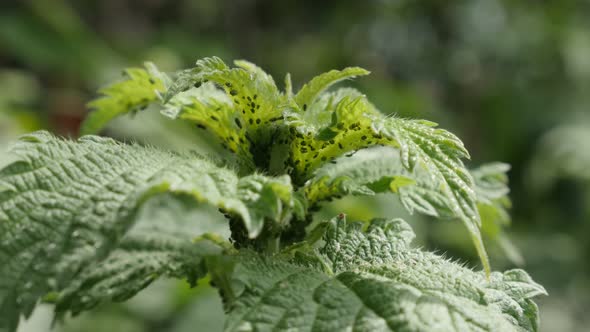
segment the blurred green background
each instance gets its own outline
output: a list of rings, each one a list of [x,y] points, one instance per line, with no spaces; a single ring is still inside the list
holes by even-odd
[[[356,1],[267,0],[178,0],[53,0],[5,1],[0,6],[0,165],[11,161],[6,149],[19,134],[43,128],[61,135],[75,137],[86,112],[85,103],[96,96],[95,90],[112,80],[120,78],[123,67],[140,66],[146,59],[169,71],[191,66],[200,57],[216,55],[227,61],[242,58],[255,62],[281,81],[284,74],[290,71],[296,87],[320,72],[355,65],[369,69],[373,75],[354,82],[380,109],[406,117],[427,118],[456,133],[471,151],[470,168],[494,160],[512,164],[510,173],[513,223],[507,233],[524,258],[523,267],[549,291],[550,296],[540,299],[542,331],[587,331],[590,321],[585,309],[590,307],[590,53],[590,2],[569,0],[536,2],[499,0],[451,1],[374,0]],[[223,323],[220,299],[205,282],[194,290],[179,282],[159,281],[126,304],[111,304],[56,325],[55,331],[219,331]],[[479,268],[475,252],[460,224],[407,215],[388,195],[365,199],[337,201],[324,209],[325,216],[344,210],[352,219],[376,216],[402,216],[410,221],[419,237],[417,243]],[[191,130],[147,110],[133,119],[126,117],[111,124],[104,134],[125,140],[135,140],[169,148],[194,149],[212,153],[218,148]],[[49,306],[39,308],[20,331],[45,331],[52,318]],[[499,270],[514,267],[516,262],[490,243],[493,268]]]

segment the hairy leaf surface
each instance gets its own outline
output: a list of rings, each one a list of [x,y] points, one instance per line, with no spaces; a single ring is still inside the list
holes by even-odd
[[[246,253],[239,257],[233,269],[232,287],[227,291],[234,300],[228,303],[229,316],[226,331],[270,331],[283,330],[312,331],[536,331],[538,326],[538,309],[531,299],[546,292],[522,270],[512,270],[502,273],[494,272],[488,280],[483,272],[476,272],[440,256],[409,247],[414,234],[409,226],[401,220],[374,220],[364,232],[362,223],[348,223],[342,218],[336,218],[326,225],[324,237],[312,249],[298,251],[295,256],[281,256],[269,257]]]
[[[69,311],[74,315],[108,301],[123,301],[133,296],[159,277],[186,279],[192,286],[207,273],[204,263],[204,258],[221,254],[229,243],[225,244],[214,235],[204,234],[206,230],[222,230],[221,225],[216,225],[211,216],[195,208],[192,200],[169,196],[159,196],[151,200],[141,212],[132,228],[122,239],[118,247],[100,262],[86,266],[66,288],[58,294],[56,310],[59,315]]]
[[[215,206],[242,219],[251,237],[257,235],[262,228],[265,218],[281,223],[291,207],[291,185],[288,177],[270,178],[259,175],[238,178],[234,171],[221,167],[197,155],[176,154],[138,145],[123,145],[112,140],[87,135],[77,142],[59,139],[45,132],[37,132],[23,137],[15,151],[21,159],[0,171],[0,240],[0,307],[4,313],[13,310],[13,315],[3,317],[2,325],[14,327],[20,313],[29,314],[37,300],[48,292],[66,287],[87,264],[106,255],[113,249],[133,223],[138,207],[149,197],[166,192],[188,195],[199,201]],[[275,208],[261,209],[261,202],[273,201]]]

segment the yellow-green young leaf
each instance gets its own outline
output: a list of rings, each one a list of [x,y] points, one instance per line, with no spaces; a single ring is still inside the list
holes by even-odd
[[[0,241],[0,310],[13,313],[1,316],[0,327],[14,328],[21,314],[28,315],[39,298],[52,291],[58,291],[69,285],[84,267],[105,256],[114,248],[134,222],[137,209],[150,197],[164,193],[188,195],[196,201],[209,204],[241,219],[251,238],[260,232],[265,221],[284,222],[285,216],[292,207],[291,186],[288,176],[273,178],[256,175],[239,178],[234,171],[219,166],[197,155],[172,153],[138,145],[124,145],[109,139],[86,135],[78,141],[61,140],[43,131],[24,136],[15,150],[21,159],[0,171]],[[260,210],[261,202],[275,201],[275,209]]]
[[[283,102],[282,97],[278,90],[272,77],[251,63],[244,61],[236,61],[237,68],[228,68],[219,58],[206,58],[197,62],[197,66],[193,75],[193,80],[197,82],[210,81],[215,83],[223,89],[234,103],[236,113],[241,114],[243,124],[253,136],[266,136],[266,132],[259,133],[258,128],[263,128],[283,118],[279,107]]]
[[[165,104],[162,114],[174,119],[181,119],[194,123],[198,129],[204,130],[215,136],[221,141],[224,148],[238,155],[245,162],[251,164],[253,159],[250,149],[251,145],[247,130],[248,125],[242,115],[236,109],[230,98],[221,90],[215,87],[213,83],[208,82],[203,84],[197,88],[193,88],[184,92],[180,92]],[[251,169],[255,166],[250,165]]]
[[[365,231],[365,223],[347,223],[342,216],[327,223],[322,240],[283,255],[267,256],[246,252],[236,257],[230,269],[232,276],[222,289],[228,314],[225,331],[273,331],[282,330],[307,331],[536,331],[538,327],[538,309],[532,298],[546,293],[542,286],[538,285],[523,270],[510,270],[503,273],[494,272],[489,277],[445,258],[410,246],[414,234],[408,224],[401,220],[373,220]]]
[[[286,112],[285,116],[286,122],[290,127],[291,138],[290,149],[291,164],[293,165],[295,178],[299,180],[309,178],[313,171],[322,165],[348,152],[378,144],[385,144],[384,138],[371,131],[372,120],[370,116],[379,116],[378,111],[362,96],[358,96],[358,91],[350,89],[342,89],[318,99],[318,107],[314,104],[309,112]]]
[[[117,82],[99,90],[99,92],[102,96],[88,103],[88,107],[92,110],[83,123],[80,130],[82,135],[95,134],[99,132],[109,122],[116,117],[134,111],[139,111],[145,108],[151,103],[158,100],[160,93],[165,92],[165,86],[169,83],[169,79],[165,74],[160,72],[152,63],[146,63],[146,69],[138,68],[129,68],[124,71],[125,80]]]
[[[318,96],[324,91],[334,84],[346,79],[350,79],[358,76],[362,76],[370,74],[370,72],[360,67],[349,67],[342,70],[332,70],[314,77],[310,82],[306,83],[296,95],[294,99],[297,104],[302,110],[306,111]]]
[[[253,169],[253,165],[267,169],[271,158],[270,153],[277,130],[283,120],[282,107],[286,100],[285,96],[279,92],[272,77],[253,64],[243,60],[235,61],[237,68],[230,68],[218,57],[199,59],[195,68],[181,72],[175,76],[175,81],[168,91],[165,100],[172,105],[184,91],[188,93],[196,87],[212,82],[216,87],[225,91],[231,105],[225,105],[220,109],[222,114],[215,114],[214,110],[219,109],[217,104],[213,110],[208,105],[188,104],[178,116],[197,123],[202,127],[212,130],[222,140],[225,147],[239,155]]]

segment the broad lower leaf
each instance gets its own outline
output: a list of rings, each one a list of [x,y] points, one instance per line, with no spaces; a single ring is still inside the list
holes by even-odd
[[[109,122],[116,117],[130,112],[137,111],[145,108],[150,104],[158,100],[161,93],[165,91],[165,85],[169,83],[169,78],[158,70],[152,63],[146,63],[146,69],[138,68],[128,68],[124,73],[126,79],[122,81],[116,82],[98,91],[104,96],[88,103],[88,107],[92,110],[83,123],[80,130],[82,135],[93,134],[97,133]]]
[[[348,223],[340,216],[324,226],[325,232],[321,241],[317,241],[313,249],[299,249],[294,255],[263,256],[252,253],[244,253],[235,259],[231,281],[226,283],[225,297],[229,314],[226,331],[443,331],[536,331],[538,327],[538,308],[531,298],[547,293],[522,270],[511,270],[503,273],[495,272],[488,279],[484,273],[474,271],[440,256],[409,247],[414,235],[410,227],[401,220],[374,220],[364,232],[362,223]]]
[[[190,199],[168,196],[162,196],[150,201],[140,213],[131,230],[124,236],[116,249],[110,252],[108,256],[100,262],[86,266],[70,284],[56,296],[56,311],[60,316],[70,311],[74,315],[107,301],[123,301],[133,296],[159,277],[186,279],[192,286],[207,273],[204,263],[206,257],[220,255],[229,244],[225,245],[212,235],[206,234],[199,237],[207,229],[220,229],[219,225],[214,225],[205,213],[198,213]]]
[[[212,205],[242,220],[251,238],[260,232],[265,221],[285,222],[291,205],[291,185],[288,177],[272,178],[255,175],[239,178],[234,171],[219,166],[198,155],[177,154],[137,145],[124,145],[108,139],[88,135],[75,142],[56,138],[45,132],[38,132],[23,137],[15,151],[21,159],[0,171],[0,242],[0,308],[2,312],[12,311],[12,315],[3,315],[0,325],[14,328],[20,313],[28,315],[39,298],[51,291],[58,291],[68,285],[85,266],[98,259],[106,257],[133,224],[137,210],[149,197],[166,192],[187,195],[198,201]],[[261,211],[260,203],[274,200],[277,208]]]

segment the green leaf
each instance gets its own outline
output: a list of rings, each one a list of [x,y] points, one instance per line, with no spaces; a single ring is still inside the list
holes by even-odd
[[[159,277],[186,279],[193,287],[207,272],[204,262],[207,257],[219,255],[231,245],[210,232],[214,231],[218,234],[229,235],[229,230],[226,222],[214,218],[210,211],[194,205],[194,200],[189,197],[168,195],[161,195],[153,198],[144,204],[138,214],[136,222],[124,236],[116,249],[110,252],[105,259],[97,263],[86,266],[70,284],[56,296],[56,311],[59,317],[69,311],[74,315],[108,301],[123,301],[133,296]]]
[[[401,202],[406,209],[411,213],[415,211],[437,217],[456,217],[451,209],[452,202],[441,192],[435,182],[431,182],[431,176],[420,167],[410,171],[402,165],[399,154],[395,149],[388,147],[375,147],[362,150],[349,157],[338,158],[335,163],[326,165],[316,171],[313,178],[308,181],[302,189],[309,204],[313,205],[332,198],[348,195],[373,195],[377,193],[390,192],[398,194]],[[477,195],[477,207],[482,220],[482,226],[485,233],[495,239],[500,232],[502,227],[510,224],[510,217],[507,210],[510,206],[510,201],[508,197],[509,190],[507,185],[508,179],[506,173],[511,166],[501,163],[489,163],[481,166],[471,171],[474,181],[474,189]]]
[[[370,116],[379,116],[378,111],[362,96],[351,98],[357,94],[356,90],[349,89],[329,94],[327,97],[318,99],[319,108],[314,105],[308,115],[300,111],[285,111],[286,124],[291,127],[291,162],[293,166],[295,178],[299,180],[309,178],[313,171],[322,165],[340,156],[345,153],[366,147],[382,143],[382,138],[370,132],[372,123]]]
[[[281,116],[279,105],[284,103],[272,77],[256,66],[244,60],[236,61],[237,68],[230,68],[217,57],[200,59],[195,68],[185,74],[191,84],[198,84],[208,81],[215,83],[224,90],[234,103],[236,113],[241,114],[243,126],[248,126],[251,135],[258,136],[257,129],[275,121]]]
[[[514,264],[520,266],[524,264],[524,259],[516,245],[512,243],[504,231],[504,228],[510,225],[511,221],[510,215],[508,211],[512,204],[508,196],[509,192],[507,171],[509,171],[511,165],[497,162],[483,165],[470,171],[474,179],[475,189],[478,199],[477,208],[482,221],[482,232],[496,243],[503,252],[506,257]]]
[[[165,111],[169,115],[173,112],[180,118],[197,123],[199,127],[211,131],[221,139],[224,147],[241,157],[241,161],[252,171],[256,166],[267,169],[270,162],[270,150],[273,146],[277,129],[282,122],[282,106],[286,101],[286,97],[280,93],[272,77],[253,64],[243,60],[235,61],[237,68],[230,68],[218,57],[200,59],[194,68],[177,75],[166,97],[167,107],[178,108],[175,104],[182,98],[180,94],[197,94],[201,97],[185,98],[181,111],[171,112]],[[207,85],[225,92],[226,96],[222,103],[212,103],[211,99],[221,100],[217,97],[218,91],[214,92],[209,88],[200,92],[191,92],[196,85],[198,90]],[[216,96],[212,98],[205,93]],[[278,174],[283,172],[272,172]],[[208,102],[203,101],[208,98]]]
[[[119,246],[109,254],[107,258],[95,264],[85,267],[78,275],[59,295],[57,299],[56,312],[61,315],[68,311],[75,315],[83,311],[91,309],[104,302],[113,301],[124,301],[130,298],[146,287],[157,278],[162,276],[171,278],[186,279],[192,286],[207,273],[204,263],[204,257],[222,254],[222,247],[207,239],[199,239],[192,243],[189,235],[178,231],[167,233],[156,227],[150,230],[133,231],[124,238]]]
[[[333,162],[342,154],[377,145],[391,146],[398,149],[402,165],[411,172],[416,168],[430,177],[431,186],[437,190],[449,204],[452,214],[462,221],[469,231],[485,270],[489,272],[489,263],[479,230],[481,223],[476,204],[477,198],[473,188],[473,180],[461,159],[470,157],[463,144],[456,136],[445,130],[437,128],[435,123],[423,120],[412,120],[384,116],[363,96],[352,90],[343,90],[328,95],[327,100],[320,98],[315,102],[325,106],[325,112],[330,114],[330,123],[325,120],[326,116],[319,112],[312,112],[319,115],[309,118],[297,111],[291,111],[286,114],[286,123],[291,126],[291,164],[294,169],[294,181],[299,184],[310,178],[314,171],[328,162]],[[430,215],[435,211],[430,208]]]
[[[315,100],[317,96],[334,84],[346,79],[350,79],[358,76],[362,76],[370,74],[370,72],[360,67],[349,67],[342,70],[333,70],[319,75],[315,77],[301,88],[294,98],[298,106],[305,111]]]
[[[532,298],[546,293],[542,286],[538,285],[522,270],[511,270],[503,273],[495,272],[488,279],[484,273],[474,271],[440,256],[409,247],[414,235],[410,227],[401,220],[373,220],[364,232],[362,223],[347,223],[342,216],[330,221],[323,237],[312,249],[296,251],[295,256],[286,255],[269,257],[246,252],[236,257],[231,280],[223,294],[231,294],[235,297],[227,297],[226,307],[229,312],[225,331],[269,331],[282,330],[317,331],[536,331],[538,327],[538,309]]]
[[[194,123],[199,129],[204,130],[212,134],[220,140],[223,148],[228,150],[238,155],[244,163],[249,164],[250,169],[255,167],[252,163],[253,157],[250,150],[251,146],[250,140],[247,132],[248,124],[244,119],[241,114],[238,113],[231,100],[223,91],[215,87],[213,83],[208,82],[203,84],[198,88],[193,88],[178,94],[165,104],[162,114],[173,119],[180,119]]]
[[[502,235],[502,227],[510,225],[511,220],[508,210],[511,206],[511,202],[508,196],[509,192],[507,171],[511,168],[509,165],[501,163],[485,164],[471,171],[474,178],[475,189],[478,199],[477,207],[482,220],[482,229],[485,234],[496,240]]]
[[[145,63],[146,69],[138,68],[132,68],[126,69],[124,73],[127,79],[112,84],[98,91],[103,96],[88,103],[88,107],[92,110],[81,126],[81,135],[96,134],[110,121],[116,117],[130,112],[137,111],[145,108],[150,104],[159,99],[160,93],[165,92],[165,85],[170,84],[168,76],[162,73],[151,63]]]
[[[199,202],[207,203],[241,219],[252,238],[260,232],[265,221],[283,222],[293,204],[291,198],[291,185],[288,177],[272,178],[256,175],[239,178],[234,171],[218,166],[200,156],[192,154],[177,154],[137,145],[124,145],[109,139],[87,135],[76,142],[56,138],[43,131],[24,136],[15,150],[21,159],[0,171],[0,237],[0,308],[10,308],[15,313],[0,323],[14,328],[20,313],[28,316],[39,298],[51,291],[58,291],[69,285],[84,267],[96,260],[106,257],[133,224],[137,210],[147,199],[158,194],[169,193],[187,195]],[[261,212],[260,202],[274,200],[279,208]]]
[[[399,152],[391,147],[375,147],[359,151],[350,157],[343,157],[336,159],[334,164],[326,165],[316,171],[313,178],[308,181],[302,189],[311,206],[322,201],[347,195],[373,195],[377,193],[390,192],[397,193],[404,207],[411,213],[415,211],[433,216],[452,216],[451,202],[440,191],[436,183],[431,181],[429,174],[420,168],[415,168],[412,172],[403,166]]]
[[[507,196],[510,191],[508,184],[508,177],[506,173],[510,170],[510,165],[498,162],[495,162],[482,165],[477,168],[472,170],[471,173],[474,179],[475,186],[475,190],[479,199],[481,202],[492,203],[493,201],[501,199]]]
[[[180,93],[188,90],[194,86],[198,86],[203,80],[203,74],[219,70],[226,70],[227,68],[226,64],[218,57],[208,57],[198,60],[196,63],[196,67],[179,71],[172,75],[172,82],[167,90],[164,94],[163,102],[168,102],[175,96]]]
[[[194,207],[194,202],[188,197],[178,197],[163,195],[150,200],[141,210],[133,227],[123,238],[119,246],[100,262],[86,266],[66,288],[58,294],[56,301],[56,311],[60,317],[68,311],[75,315],[107,301],[123,301],[133,296],[159,277],[186,279],[193,287],[206,273],[205,258],[222,254],[223,249],[232,246],[214,235],[204,234],[209,229],[224,232],[213,217]]]

